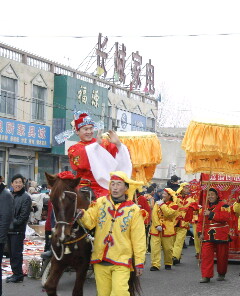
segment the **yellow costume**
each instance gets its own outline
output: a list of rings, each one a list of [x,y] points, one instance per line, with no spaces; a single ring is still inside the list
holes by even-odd
[[[184,197],[180,194],[183,188],[189,184],[187,183],[183,183],[179,185],[181,186],[180,187],[176,192],[178,195],[176,201],[176,202],[179,207],[179,211],[178,216],[176,219],[176,233],[174,245],[173,250],[173,257],[174,257],[178,260],[180,259],[183,246],[186,237],[187,231],[189,228],[189,222],[184,221],[185,216],[187,211],[190,204],[194,202],[195,204],[195,199],[190,196],[188,197]]]
[[[152,213],[152,224],[150,230],[150,235],[152,235],[151,240],[151,263],[152,267],[157,267],[155,268],[160,269],[161,255],[161,246],[164,254],[164,262],[165,266],[172,266],[173,238],[176,235],[174,227],[178,207],[176,203],[171,201],[164,203],[160,204],[157,201],[154,207]],[[158,231],[156,227],[162,226],[162,231]]]
[[[132,258],[134,257],[135,268],[143,268],[145,259],[146,247],[145,227],[143,217],[139,207],[132,201],[128,199],[119,203],[114,203],[110,195],[97,199],[88,210],[83,212],[83,217],[79,220],[89,229],[95,228],[94,248],[91,259],[91,262],[94,266],[98,295],[115,295],[124,296],[130,295],[128,291],[128,282],[130,274],[130,268],[132,268]],[[124,172],[115,172],[110,174],[121,177],[123,181],[129,184],[129,192],[131,193],[134,186],[141,183],[128,179]]]
[[[233,210],[238,216],[238,230],[240,230],[240,202],[235,202],[233,205]]]

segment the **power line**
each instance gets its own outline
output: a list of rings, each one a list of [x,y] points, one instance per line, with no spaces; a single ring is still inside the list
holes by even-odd
[[[194,37],[215,36],[227,36],[240,35],[240,33],[238,32],[232,32],[228,33],[208,33],[188,34],[172,34],[152,35],[111,35],[107,37],[114,38],[159,38],[180,37]],[[2,34],[0,37],[9,38],[68,38],[79,39],[96,38],[99,36],[97,35],[82,35],[78,36],[60,35],[10,35],[6,35]]]

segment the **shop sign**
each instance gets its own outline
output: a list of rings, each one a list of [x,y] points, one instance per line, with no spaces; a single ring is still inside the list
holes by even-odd
[[[0,142],[1,142],[31,146],[50,148],[50,127],[46,126],[29,123],[12,120],[10,119],[0,118]]]
[[[240,181],[240,176],[234,176],[222,174],[211,174],[210,178],[210,182],[213,183],[239,183]],[[205,183],[209,181],[209,174],[205,174],[203,173],[202,172],[201,177],[202,182],[206,182]]]
[[[131,126],[132,126],[131,130],[134,131],[146,131],[146,117],[141,115],[132,113],[131,116]]]
[[[117,131],[131,131],[131,113],[129,112],[118,109],[117,114],[117,120],[119,124],[117,126]]]

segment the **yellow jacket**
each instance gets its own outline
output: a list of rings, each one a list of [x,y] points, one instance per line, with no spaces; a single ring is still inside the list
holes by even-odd
[[[146,247],[146,241],[144,221],[139,207],[130,200],[114,205],[114,204],[110,196],[104,196],[97,199],[88,210],[84,211],[83,217],[80,219],[87,229],[91,229],[95,228],[94,250],[92,254],[91,261],[92,264],[101,262],[102,261],[106,261],[116,265],[126,266],[130,268],[132,267],[132,258],[134,254],[135,266],[138,268],[143,268],[145,259]]]
[[[150,234],[153,235],[157,236],[161,234],[163,238],[164,237],[167,237],[172,236],[176,234],[174,226],[176,217],[178,214],[178,206],[175,202],[169,201],[169,202],[159,205],[157,201],[155,204],[152,213],[152,222],[150,230]],[[162,231],[160,232],[155,228],[158,226],[162,226]]]
[[[239,202],[235,202],[233,205],[233,210],[235,214],[236,212],[238,219],[238,230],[240,230],[240,203]]]
[[[189,222],[184,221],[185,216],[190,204],[194,202],[194,203],[196,202],[195,199],[190,196],[188,197],[184,197],[180,195],[178,195],[176,201],[176,202],[179,207],[178,216],[176,219],[176,224],[175,226],[177,227],[189,229]]]

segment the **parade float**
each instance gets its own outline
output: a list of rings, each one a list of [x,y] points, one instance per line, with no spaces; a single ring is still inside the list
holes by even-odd
[[[239,140],[240,134],[240,126],[232,125],[226,125],[207,123],[203,123],[192,121],[187,130],[181,146],[186,152],[186,162],[185,167],[186,173],[192,174],[195,173],[201,173],[201,194],[199,197],[199,203],[206,209],[206,198],[208,190],[211,187],[218,189],[221,199],[227,203],[231,207],[236,202],[240,194],[240,144]],[[240,232],[238,226],[238,215],[231,210],[230,235],[232,240],[229,245],[229,260],[240,260]]]
[[[116,132],[121,142],[126,145],[129,151],[133,167],[132,178],[137,181],[143,181],[144,185],[148,185],[151,181],[155,172],[157,165],[161,162],[162,158],[161,144],[156,134],[151,132],[133,131],[129,132]],[[107,133],[102,136],[107,137]]]

